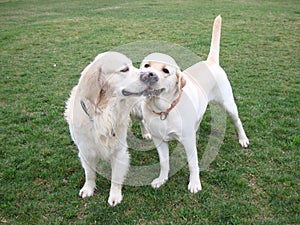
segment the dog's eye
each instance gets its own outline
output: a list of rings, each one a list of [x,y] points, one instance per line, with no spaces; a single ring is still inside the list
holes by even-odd
[[[150,64],[145,64],[144,67],[146,68],[150,67]]]
[[[163,68],[162,71],[167,74],[169,74],[169,70],[165,68]]]
[[[125,67],[124,69],[120,70],[120,72],[124,72],[124,73],[129,71],[129,67]]]

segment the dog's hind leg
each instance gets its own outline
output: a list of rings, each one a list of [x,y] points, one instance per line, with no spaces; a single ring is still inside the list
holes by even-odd
[[[238,112],[237,106],[233,98],[233,96],[229,98],[228,98],[223,102],[221,104],[223,108],[224,108],[231,118],[237,130],[240,144],[243,148],[247,148],[250,142],[249,141],[244,130],[242,123],[239,117]]]
[[[111,163],[112,172],[110,192],[108,202],[111,206],[115,206],[121,202],[123,197],[122,194],[122,185],[129,168],[130,158],[129,154],[126,149],[117,152],[115,156],[112,158]]]

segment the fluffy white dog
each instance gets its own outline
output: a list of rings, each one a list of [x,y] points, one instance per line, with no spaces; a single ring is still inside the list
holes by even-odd
[[[72,90],[71,95],[66,104],[65,117],[69,125],[71,136],[79,150],[79,156],[82,166],[85,171],[85,184],[78,194],[83,198],[93,195],[96,185],[95,181],[96,177],[96,166],[100,159],[110,161],[112,171],[111,178],[111,187],[108,202],[112,207],[121,202],[122,198],[121,190],[124,179],[129,167],[129,157],[126,140],[130,111],[135,98],[127,98],[122,94],[122,90],[138,79],[140,75],[140,71],[132,65],[132,61],[122,54],[115,52],[106,52],[97,56],[93,62],[84,69],[81,76],[78,84]]]

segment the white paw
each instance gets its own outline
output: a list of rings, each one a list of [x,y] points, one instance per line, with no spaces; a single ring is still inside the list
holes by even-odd
[[[95,187],[94,185],[89,185],[85,184],[81,190],[80,189],[79,196],[82,198],[93,196]]]
[[[145,133],[147,134],[142,134],[142,135],[144,139],[148,139],[148,140],[152,139],[152,137],[150,133]]]
[[[121,203],[121,202],[123,198],[122,194],[120,193],[122,192],[113,192],[112,194],[111,192],[108,200],[109,205],[113,207],[120,203]]]
[[[165,183],[167,183],[165,182],[169,179],[167,178],[159,178],[161,177],[154,179],[151,184],[152,187],[156,189],[157,189]]]
[[[244,138],[239,140],[240,145],[244,148],[247,148],[250,143],[248,139],[249,138]]]
[[[194,194],[202,190],[202,188],[200,180],[195,182],[193,182],[191,181],[188,186],[188,190],[192,193]]]

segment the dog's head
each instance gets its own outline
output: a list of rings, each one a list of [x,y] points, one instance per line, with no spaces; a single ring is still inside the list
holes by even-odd
[[[140,70],[134,67],[131,60],[123,54],[116,52],[104,52],[106,53],[99,54],[90,65],[87,66],[82,73],[81,78],[79,82],[80,89],[82,90],[84,96],[88,99],[95,101],[95,98],[99,98],[99,94],[108,97],[124,97],[122,90],[133,84],[140,76]]]
[[[144,58],[140,66],[141,71],[139,81],[133,84],[135,85],[123,90],[123,94],[126,96],[135,95],[143,95],[149,97],[158,96],[165,93],[175,92],[183,88],[186,82],[175,60],[171,57],[165,54],[159,53],[152,53]]]

